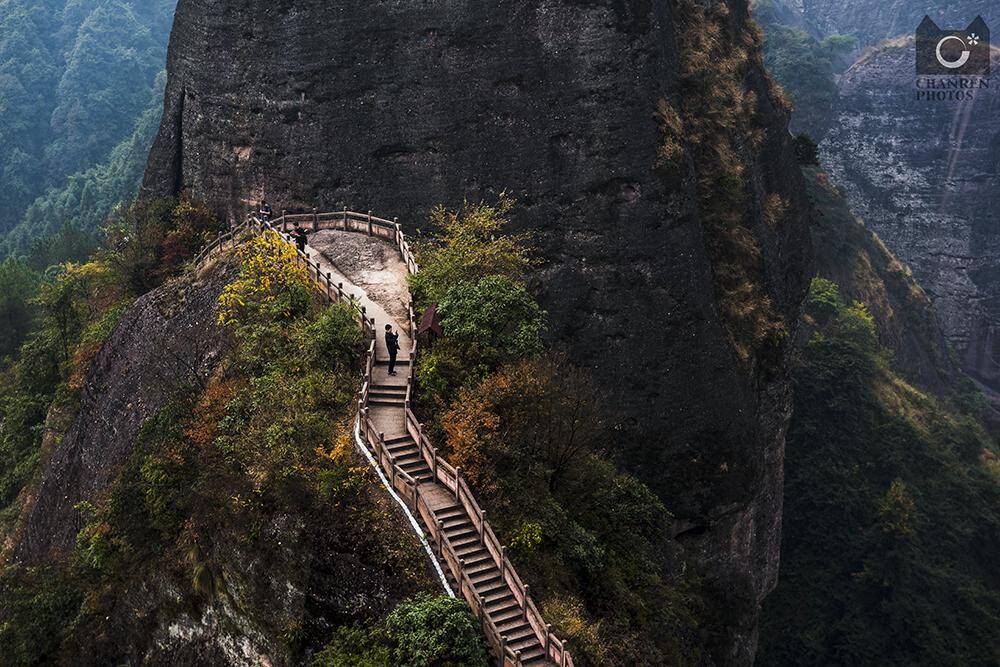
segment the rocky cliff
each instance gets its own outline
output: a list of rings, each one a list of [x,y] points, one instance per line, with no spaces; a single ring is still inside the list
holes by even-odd
[[[597,375],[622,411],[620,430],[626,457],[677,514],[679,537],[703,568],[713,599],[708,641],[719,663],[748,664],[753,660],[758,605],[775,583],[780,529],[782,450],[789,405],[785,357],[809,270],[807,233],[799,173],[787,141],[787,112],[774,100],[759,58],[759,35],[750,29],[744,0],[721,3],[545,0],[471,4],[295,0],[280,3],[180,1],[169,53],[165,113],[144,183],[149,195],[189,191],[232,219],[244,215],[246,202],[265,196],[280,209],[374,209],[417,231],[434,204],[456,205],[507,190],[519,198],[516,226],[533,232],[546,261],[535,282],[553,323],[552,340]]]
[[[75,506],[82,501],[93,501],[110,486],[134,450],[136,439],[144,423],[165,407],[179,389],[203,382],[211,373],[222,349],[223,335],[216,322],[216,300],[233,273],[219,267],[202,277],[176,281],[143,296],[129,311],[97,356],[87,377],[76,419],[55,449],[32,506],[26,512],[24,525],[17,538],[12,561],[32,565],[71,553],[84,519]]]
[[[994,224],[1000,205],[996,194],[1000,176],[1000,124],[997,120],[1000,80],[996,74],[987,80],[989,88],[977,90],[972,100],[918,101],[913,65],[915,61],[913,40],[903,39],[885,44],[858,61],[841,79],[836,122],[820,148],[833,181],[844,187],[852,208],[909,267],[935,304],[945,332],[967,372],[995,393],[1000,387],[998,328],[1000,324],[1000,282],[996,267],[1000,238]],[[1000,61],[994,50],[994,73]]]

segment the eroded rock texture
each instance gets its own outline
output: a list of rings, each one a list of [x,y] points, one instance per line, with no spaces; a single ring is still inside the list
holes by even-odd
[[[80,501],[92,501],[111,484],[133,452],[139,431],[147,420],[161,411],[180,389],[205,381],[220,356],[224,337],[217,324],[216,302],[232,273],[220,265],[202,277],[173,281],[140,298],[128,311],[94,361],[87,378],[77,416],[48,463],[36,499],[17,538],[12,560],[35,565],[57,555],[71,553],[84,518],[75,507]]]
[[[994,50],[993,76],[988,79],[989,89],[977,90],[972,101],[921,101],[916,98],[913,40],[901,39],[882,46],[847,70],[840,83],[840,100],[835,124],[822,145],[823,159],[833,181],[845,188],[851,207],[913,271],[934,302],[945,332],[966,371],[994,392],[1000,389],[1000,274],[996,262],[1000,251],[1000,229],[995,225],[1000,208],[1000,58]]]
[[[546,261],[535,284],[550,315],[552,343],[595,372],[621,416],[627,463],[647,480],[678,516],[679,537],[707,570],[706,580],[714,595],[709,641],[718,663],[747,664],[753,660],[758,604],[775,583],[779,545],[783,440],[789,406],[783,347],[766,367],[735,353],[717,304],[713,264],[694,192],[701,165],[688,159],[682,180],[668,182],[654,167],[662,135],[654,117],[658,99],[683,99],[677,41],[694,4],[633,0],[525,0],[500,3],[328,0],[180,0],[170,49],[165,114],[146,174],[145,192],[168,195],[186,189],[232,219],[244,216],[246,203],[264,194],[280,209],[372,209],[384,216],[397,216],[410,234],[426,224],[428,210],[438,202],[453,207],[507,190],[519,199],[515,226],[533,231]],[[730,0],[721,50],[751,45],[743,86],[754,93],[753,123],[761,129],[761,142],[741,148],[748,160],[746,226],[758,249],[759,287],[779,315],[793,328],[808,275],[808,245],[798,171],[788,147],[786,113],[773,103],[746,26],[746,2]],[[789,209],[781,225],[765,225],[761,209],[766,193],[780,193]]]

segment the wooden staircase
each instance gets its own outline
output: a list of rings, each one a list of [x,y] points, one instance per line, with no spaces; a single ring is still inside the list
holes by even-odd
[[[394,489],[421,524],[451,585],[469,604],[500,667],[547,665],[573,667],[573,659],[565,643],[553,634],[530,595],[529,587],[522,582],[460,471],[439,456],[410,407],[415,384],[416,320],[410,307],[407,351],[404,347],[396,364],[398,375],[390,376],[377,334],[390,320],[379,322],[366,311],[365,302],[374,310],[383,310],[362,294],[361,300],[345,291],[342,283],[334,283],[330,272],[304,252],[297,257],[329,302],[348,301],[356,310],[368,347],[363,384],[358,403],[360,437]],[[282,231],[296,221],[311,230],[332,229],[357,232],[389,240],[397,246],[411,275],[418,267],[398,222],[346,210],[342,212],[284,215],[270,223],[249,217],[246,224],[213,241],[198,257],[198,262],[239,242],[238,236],[245,232]]]
[[[410,499],[426,530],[434,539],[451,585],[456,589],[466,592],[486,631],[494,628],[497,641],[494,652],[507,656],[506,665],[551,665],[555,663],[546,658],[546,646],[529,619],[524,592],[519,596],[511,582],[511,568],[502,549],[499,563],[488,547],[485,521],[475,520],[469,506],[461,500],[465,481],[458,481],[459,494],[440,482],[443,461],[437,461],[437,474],[417,439],[423,436],[418,426],[417,437],[405,428],[409,405],[407,397],[412,386],[411,378],[387,376],[386,362],[376,359],[373,365],[371,384],[367,385],[367,404],[362,409],[362,421],[390,428],[396,423],[401,431],[381,432],[368,439],[381,461],[388,461],[395,485],[405,498]]]

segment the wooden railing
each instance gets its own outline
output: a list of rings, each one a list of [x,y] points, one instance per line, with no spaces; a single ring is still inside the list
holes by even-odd
[[[339,284],[333,285],[330,273],[323,274],[320,264],[306,253],[298,252],[297,259],[330,302],[348,301],[353,304],[368,342],[364,378],[358,401],[360,433],[393,489],[424,523],[438,559],[451,574],[480,624],[492,651],[502,667],[517,667],[521,665],[520,655],[507,646],[507,641],[493,623],[464,567],[464,561],[458,556],[415,479],[399,467],[386,444],[384,434],[379,432],[369,414],[369,395],[376,363],[375,320],[368,318],[365,308]],[[560,667],[573,667],[573,660],[566,644],[553,634],[530,593],[510,562],[506,548],[499,540],[459,469],[444,460],[427,437],[411,406],[416,382],[417,338],[417,322],[411,305],[408,326],[412,344],[404,405],[406,430],[417,444],[420,454],[428,465],[436,481],[450,491],[465,509],[490,556],[521,607],[524,617],[544,646],[546,658]],[[391,220],[346,210],[330,213],[283,214],[273,221],[263,221],[256,217],[248,217],[247,222],[215,240],[197,257],[199,261],[236,243],[240,233],[249,229],[257,232],[272,229],[291,241],[286,232],[296,223],[310,231],[336,229],[363,233],[394,242],[410,274],[418,272],[418,265],[397,219]]]

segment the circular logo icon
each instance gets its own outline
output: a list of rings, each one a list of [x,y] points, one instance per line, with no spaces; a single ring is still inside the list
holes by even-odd
[[[967,63],[971,55],[969,50],[965,48],[965,41],[954,35],[944,36],[937,44],[936,51],[936,56],[939,63],[943,66],[950,69],[955,69],[960,68]],[[963,49],[960,56],[955,60],[948,60],[942,52],[942,46],[951,40],[955,40],[962,45]]]

